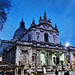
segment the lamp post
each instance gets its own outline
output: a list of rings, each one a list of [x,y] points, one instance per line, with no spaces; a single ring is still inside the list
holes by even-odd
[[[69,59],[68,63],[70,63],[70,69],[72,70],[71,58],[70,53],[70,44],[67,42],[65,45],[65,46],[67,49],[69,53],[69,56],[68,61]]]

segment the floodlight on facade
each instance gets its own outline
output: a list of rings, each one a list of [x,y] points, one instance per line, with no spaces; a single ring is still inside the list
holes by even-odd
[[[71,45],[68,43],[69,42],[65,43],[65,47],[69,47]]]

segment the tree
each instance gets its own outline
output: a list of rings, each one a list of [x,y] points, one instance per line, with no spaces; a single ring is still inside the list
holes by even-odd
[[[3,28],[3,26],[7,19],[7,15],[9,12],[11,5],[10,1],[8,0],[0,0],[0,32]]]

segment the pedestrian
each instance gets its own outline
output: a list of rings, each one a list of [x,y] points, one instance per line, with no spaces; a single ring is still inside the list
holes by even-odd
[[[32,75],[31,74],[32,69],[31,71],[31,65],[29,65],[28,74],[28,75]]]
[[[43,67],[43,75],[47,74],[46,73],[46,69],[47,68]]]
[[[58,72],[56,68],[55,73],[55,75],[58,75]]]
[[[60,71],[58,75],[61,75]]]
[[[67,70],[65,70],[64,75],[67,75]]]
[[[69,75],[69,70],[67,68],[67,75]]]

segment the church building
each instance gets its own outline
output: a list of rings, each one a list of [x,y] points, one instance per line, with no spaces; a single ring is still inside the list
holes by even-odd
[[[40,16],[39,20],[39,24],[37,26],[35,23],[34,17],[31,25],[28,30],[27,28],[26,30],[25,25],[25,23],[22,17],[22,22],[21,20],[19,28],[15,31],[13,38],[12,40],[11,38],[11,41],[6,40],[2,40],[0,47],[2,57],[2,61],[5,61],[10,63],[14,65],[15,65],[15,75],[18,74],[24,74],[27,69],[28,71],[29,66],[31,66],[31,70],[34,71],[42,71],[42,67],[45,66],[46,70],[46,71],[50,71],[55,68],[59,69],[57,70],[62,70],[67,68],[70,69],[75,69],[75,47],[70,46],[66,47],[62,45],[59,39],[59,33],[56,23],[54,28],[52,25],[52,23],[50,19],[48,21],[46,14],[46,13],[45,11],[43,18]]]

